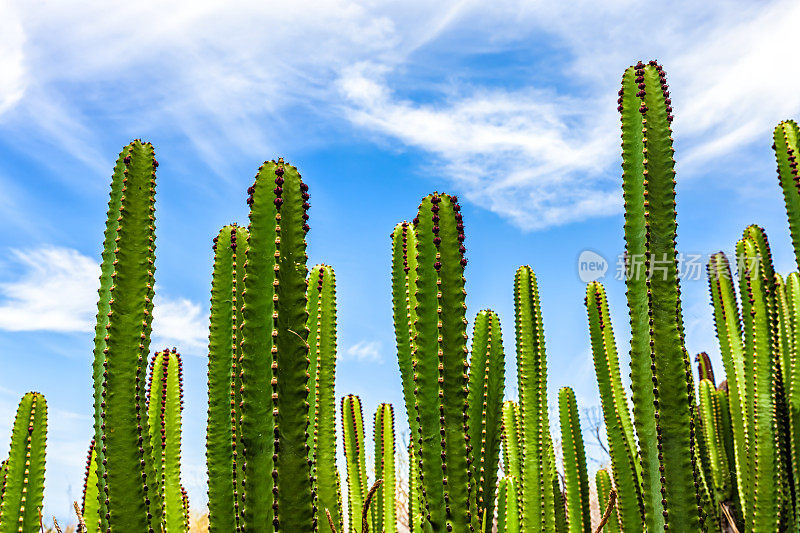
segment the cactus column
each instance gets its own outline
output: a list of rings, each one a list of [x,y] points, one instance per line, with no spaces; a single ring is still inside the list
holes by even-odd
[[[112,532],[139,531],[160,532],[162,525],[162,504],[157,487],[152,459],[145,400],[145,384],[154,295],[155,221],[154,214],[155,170],[157,166],[152,145],[136,140],[123,150],[114,172],[101,271],[101,283],[94,356],[96,440],[100,446],[97,456],[101,507],[101,528]]]
[[[244,528],[249,531],[260,531],[266,528],[294,533],[314,530],[311,471],[309,461],[309,359],[306,286],[306,244],[308,197],[307,188],[296,169],[280,160],[263,163],[249,191],[250,223],[245,267],[241,356],[242,386],[241,427],[246,466],[244,475],[245,479]]]
[[[150,377],[148,388],[148,414],[150,435],[153,451],[153,463],[156,469],[157,489],[164,504],[165,533],[188,532],[189,524],[188,510],[184,505],[184,495],[180,473],[183,389],[182,391],[182,365],[180,356],[174,348],[156,354],[151,360]]]
[[[317,265],[310,271],[308,286],[308,310],[311,329],[311,357],[310,374],[313,416],[314,425],[311,458],[316,491],[316,515],[317,525],[323,533],[330,533],[330,526],[325,514],[328,510],[338,531],[342,531],[341,495],[336,463],[335,404],[334,390],[336,355],[336,300],[335,275],[332,267],[325,265]]]
[[[671,134],[672,109],[663,69],[653,61],[646,65],[639,63],[625,71],[620,92],[619,109],[622,119],[623,178],[628,299],[632,329],[631,358],[634,421],[641,448],[643,490],[646,527],[651,531],[662,530],[694,532],[702,529],[703,517],[694,445],[693,401],[691,387],[691,366],[684,348],[679,286],[677,275],[674,161]]]
[[[0,533],[37,533],[40,529],[40,516],[43,498],[45,467],[45,455],[47,424],[47,405],[43,395],[31,391],[23,397],[18,407],[13,428],[9,456],[3,465],[4,481],[0,511]]]
[[[240,531],[241,510],[243,490],[243,454],[239,444],[241,436],[239,423],[241,392],[241,378],[239,369],[241,312],[241,295],[243,284],[245,248],[248,234],[246,229],[233,224],[223,227],[214,241],[214,266],[212,279],[208,367],[208,416],[206,442],[206,452],[208,484],[209,528],[212,532]]]
[[[417,301],[413,348],[415,412],[410,415],[420,418],[416,441],[421,471],[420,478],[427,511],[427,518],[434,532],[447,531],[465,532],[475,530],[469,504],[473,481],[468,473],[472,444],[468,442],[467,383],[467,361],[464,275],[465,259],[463,224],[457,199],[445,194],[434,193],[423,199],[414,223],[417,237]]]

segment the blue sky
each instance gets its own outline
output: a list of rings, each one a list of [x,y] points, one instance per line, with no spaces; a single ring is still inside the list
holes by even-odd
[[[679,248],[686,256],[730,249],[749,222],[766,226],[779,272],[795,269],[771,146],[771,131],[778,121],[800,115],[800,72],[796,67],[800,6],[791,2],[675,2],[668,8],[636,1],[548,3],[514,2],[393,2],[330,0],[298,4],[267,2],[136,2],[118,6],[99,1],[38,3],[0,1],[0,226],[0,439],[7,439],[18,398],[29,389],[45,393],[50,410],[46,515],[68,516],[70,501],[79,498],[91,423],[90,363],[99,259],[111,168],[121,147],[137,136],[153,142],[160,163],[157,181],[157,293],[153,348],[176,345],[185,357],[184,479],[194,506],[204,505],[204,446],[207,322],[213,235],[227,222],[247,223],[246,192],[261,161],[279,156],[298,166],[311,190],[309,263],[326,262],[336,268],[339,304],[338,394],[359,393],[369,419],[379,401],[402,404],[391,319],[389,233],[396,222],[413,218],[420,198],[435,189],[460,195],[466,224],[468,315],[488,307],[498,311],[504,326],[510,398],[516,394],[513,366],[513,273],[518,265],[531,264],[539,277],[548,346],[550,399],[562,385],[573,385],[583,408],[598,405],[576,257],[587,248],[604,255],[611,265],[606,280],[621,352],[627,352],[627,320],[623,283],[614,279],[616,258],[623,248],[616,92],[623,69],[639,59],[657,58],[667,70],[675,111],[674,132],[678,174]],[[682,284],[688,349],[718,355],[705,279]]]

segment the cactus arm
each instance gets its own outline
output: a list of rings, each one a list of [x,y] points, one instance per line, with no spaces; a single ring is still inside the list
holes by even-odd
[[[561,441],[563,456],[567,512],[570,533],[591,533],[591,518],[589,502],[589,485],[584,446],[575,396],[571,388],[565,387],[559,390],[559,409],[561,429]]]
[[[152,145],[134,141],[126,157],[122,193],[119,210],[120,220],[116,230],[112,282],[104,351],[101,411],[101,455],[106,464],[101,476],[105,482],[102,491],[108,518],[108,529],[115,531],[158,531],[162,522],[162,509],[152,457],[145,403],[145,386],[153,303],[155,229],[154,225],[155,161]]]
[[[637,531],[643,529],[643,509],[642,505],[639,460],[627,398],[621,379],[619,361],[604,287],[599,283],[593,282],[587,285],[586,302],[595,371],[599,389],[615,484],[619,491],[617,506],[622,527],[628,530]]]
[[[514,477],[515,480],[520,479],[521,471],[520,427],[519,424],[519,405],[515,402],[511,400],[503,401],[502,413],[503,419],[502,435],[503,457],[503,469],[506,476]]]
[[[81,512],[88,529],[87,533],[98,533],[100,529],[99,502],[97,484],[97,466],[95,442],[93,438],[89,448],[84,477],[84,483],[81,507]]]
[[[618,109],[621,115],[622,141],[623,196],[625,207],[624,227],[625,241],[627,299],[631,326],[631,382],[635,428],[639,441],[642,468],[641,473],[644,513],[647,524],[658,530],[663,529],[663,524],[658,467],[658,454],[655,424],[650,423],[655,414],[649,355],[647,303],[643,259],[645,255],[645,231],[644,179],[643,131],[640,112],[641,102],[637,94],[636,69],[630,68],[624,72],[622,86],[619,92]]]
[[[521,507],[527,510],[522,516],[522,530],[527,533],[554,529],[555,512],[551,479],[555,472],[552,456],[552,444],[549,432],[549,420],[547,404],[547,378],[543,326],[535,274],[529,266],[523,266],[517,270],[515,278],[515,315],[517,364],[522,452],[521,479],[522,492]]]
[[[704,379],[709,380],[716,388],[716,382],[710,357],[706,352],[701,352],[696,355],[695,360],[698,365],[698,375],[700,380]]]
[[[325,509],[328,509],[335,524],[342,523],[342,513],[338,502],[339,494],[338,479],[336,475],[336,436],[335,432],[336,404],[334,394],[334,385],[336,358],[336,314],[335,275],[332,267],[325,265],[317,265],[310,271],[308,287],[308,305],[312,347],[311,352],[310,376],[314,426],[312,446],[312,474],[316,480],[316,515],[317,525],[323,533],[329,533],[329,524],[325,516]]]
[[[240,497],[242,493],[241,480],[237,478],[237,442],[235,429],[238,422],[238,403],[230,395],[239,391],[233,384],[237,374],[236,309],[237,285],[236,269],[243,270],[244,248],[246,241],[246,229],[240,241],[238,237],[239,228],[234,225],[229,225],[222,228],[214,241],[214,262],[212,278],[208,366],[208,413],[206,439],[206,456],[208,484],[209,531],[236,531],[239,525]]]
[[[395,498],[396,479],[395,468],[395,450],[394,417],[392,404],[380,404],[375,414],[374,424],[375,478],[383,480],[383,483],[379,486],[372,506],[373,512],[373,532],[397,533],[396,503]]]
[[[739,504],[742,511],[746,510],[746,501],[750,499],[749,484],[749,471],[747,467],[747,436],[749,403],[747,399],[751,394],[748,388],[745,373],[742,327],[739,308],[734,291],[733,279],[729,263],[723,252],[712,254],[707,268],[710,292],[714,315],[715,327],[727,380],[733,437],[734,465],[737,479]]]
[[[165,350],[155,355],[151,361],[150,378],[148,389],[148,422],[153,452],[153,461],[156,471],[156,478],[160,480],[157,488],[164,505],[164,524],[166,533],[179,532],[186,532],[186,528],[182,489],[180,478],[182,387],[182,367],[179,354]]]
[[[562,491],[558,473],[554,471],[554,475],[551,476],[551,482],[553,494],[554,508],[554,529],[556,533],[568,533],[569,527],[567,513],[567,503],[565,493]]]
[[[95,329],[92,372],[93,376],[94,420],[94,435],[96,442],[101,442],[102,409],[101,404],[102,400],[103,366],[107,346],[105,341],[109,316],[113,279],[117,231],[119,221],[123,182],[126,175],[127,164],[125,158],[131,158],[134,142],[122,149],[118,157],[113,171],[107,217],[104,233],[104,242],[101,257],[101,269],[97,319]],[[103,473],[105,468],[102,462],[102,447],[98,447],[96,457],[98,473],[97,480],[99,484],[97,493],[102,512],[99,512],[103,531],[107,528],[105,498],[100,498],[105,484]]]
[[[607,470],[601,469],[595,473],[595,483],[600,514],[603,515],[608,506],[610,494],[612,490],[611,477]],[[617,512],[617,508],[612,509],[608,520],[601,531],[604,533],[621,533],[620,524]]]
[[[800,268],[800,179],[797,168],[797,158],[800,151],[798,144],[800,140],[800,129],[795,121],[783,121],[775,128],[773,138],[774,142],[773,147],[776,155],[778,176],[780,185],[783,191],[786,208],[794,251],[798,268]]]
[[[488,310],[479,312],[475,319],[471,350],[468,400],[470,425],[469,430],[469,440],[473,448],[473,458],[470,466],[473,470],[472,478],[477,482],[474,498],[478,522],[483,524],[485,516],[491,518],[486,522],[490,532],[494,515],[499,457],[502,410],[504,387],[504,357],[499,317],[492,311]]]
[[[466,428],[469,424],[466,406],[467,396],[467,361],[464,274],[463,225],[456,197],[435,193],[423,199],[415,223],[417,234],[417,311],[413,360],[416,367],[415,408],[420,422],[417,442],[422,453],[421,482],[433,530],[471,531],[474,526],[468,503],[472,481],[469,476]]]
[[[307,188],[296,168],[279,160],[273,171],[275,187],[272,192],[278,202],[278,219],[276,246],[280,254],[276,272],[276,290],[278,314],[275,324],[277,335],[274,340],[277,351],[275,359],[279,370],[277,374],[277,400],[272,400],[278,412],[275,420],[278,436],[276,442],[279,446],[275,468],[277,472],[276,518],[280,521],[277,530],[291,532],[313,531],[312,491],[311,472],[308,460],[309,452],[309,354],[308,335],[306,244],[308,199]]]
[[[745,352],[752,355],[752,366],[747,377],[749,386],[753,392],[752,435],[748,466],[752,486],[753,504],[744,513],[754,531],[775,531],[778,524],[778,508],[780,495],[777,470],[778,460],[776,446],[777,420],[775,416],[775,402],[773,382],[773,368],[772,333],[770,325],[768,294],[758,245],[753,238],[747,236],[737,243],[737,256],[740,261],[740,277],[745,337]]]
[[[708,470],[710,474],[710,480],[713,490],[713,498],[715,502],[723,502],[728,500],[731,492],[730,479],[730,469],[723,436],[722,414],[716,389],[711,381],[707,379],[701,379],[698,385],[699,407],[699,416],[701,420],[703,445],[708,461]]]
[[[497,533],[518,533],[521,531],[520,520],[520,504],[518,495],[520,491],[515,478],[507,476],[501,479],[499,483],[498,496],[498,510]]]
[[[634,419],[641,446],[646,524],[650,530],[696,531],[702,528],[703,516],[695,458],[692,412],[693,402],[686,372],[690,367],[683,345],[682,320],[680,314],[680,294],[677,274],[674,164],[671,131],[671,107],[663,71],[654,61],[649,66],[640,63],[626,71],[623,81],[621,110],[623,117],[623,174],[626,208],[626,238],[629,263],[643,260],[646,275],[633,271],[628,279],[628,295],[632,326],[632,375],[634,399]]]
[[[5,469],[5,488],[0,509],[0,533],[10,533],[14,532],[35,533],[39,531],[44,488],[47,421],[47,405],[43,395],[30,391],[22,399],[18,407],[12,433],[10,450]]]
[[[352,394],[342,398],[341,407],[343,430],[344,451],[346,463],[348,494],[348,514],[349,532],[354,533],[361,533],[361,513],[366,499],[367,491],[366,455],[362,412],[360,399]]]
[[[798,345],[800,341],[800,276],[796,271],[787,276],[785,285],[786,299],[786,308],[788,336],[791,340],[789,348],[790,354],[790,377],[787,389],[787,401],[789,413],[791,459],[794,485],[795,509],[800,511],[800,379],[798,379],[797,361]]]

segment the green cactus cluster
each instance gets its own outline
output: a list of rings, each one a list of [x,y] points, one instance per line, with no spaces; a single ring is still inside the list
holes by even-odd
[[[800,273],[777,274],[765,230],[755,225],[745,228],[732,264],[722,251],[711,255],[706,272],[724,373],[715,373],[707,352],[696,355],[697,381],[685,343],[676,244],[675,163],[671,128],[672,106],[664,71],[656,62],[638,63],[624,72],[618,102],[621,118],[626,290],[630,327],[630,395],[625,384],[605,288],[598,281],[587,284],[585,302],[591,348],[611,463],[590,475],[576,396],[569,386],[558,391],[558,434],[550,418],[544,320],[537,278],[531,266],[519,266],[514,277],[514,341],[518,398],[505,400],[506,367],[500,317],[492,310],[478,311],[467,333],[465,226],[458,197],[436,192],[423,198],[414,221],[399,223],[391,233],[391,290],[398,365],[409,434],[408,449],[397,450],[395,408],[383,402],[374,412],[371,439],[366,436],[361,399],[350,393],[338,404],[342,446],[338,449],[335,383],[337,348],[336,279],[331,265],[307,266],[309,190],[296,168],[279,159],[263,163],[248,191],[249,223],[225,225],[214,239],[208,346],[208,411],[206,439],[209,527],[211,532],[369,533],[463,533],[786,532],[800,529],[800,388],[796,367],[800,334]],[[136,140],[124,148],[114,167],[104,238],[93,360],[94,430],[88,453],[82,502],[75,505],[84,532],[188,532],[189,500],[181,481],[182,367],[176,348],[149,355],[155,280],[155,157],[152,145]],[[13,428],[9,456],[0,465],[0,533],[40,531],[43,496],[47,406],[42,395],[31,392],[22,398]],[[775,128],[774,147],[797,263],[800,268],[800,176],[797,170],[800,128],[788,120]],[[400,454],[408,454],[407,486],[400,479]],[[344,451],[344,487],[337,466],[337,450]],[[592,522],[592,484],[601,515]],[[396,498],[406,486],[408,499]]]

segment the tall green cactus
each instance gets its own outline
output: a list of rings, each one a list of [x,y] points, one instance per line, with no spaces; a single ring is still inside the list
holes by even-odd
[[[570,533],[591,533],[591,519],[589,497],[589,482],[579,416],[574,392],[571,388],[565,387],[559,390],[559,407],[561,430],[561,443],[563,456],[568,525]]]
[[[625,205],[625,221],[627,292],[632,331],[631,358],[634,421],[640,445],[645,523],[648,530],[695,531],[703,529],[703,514],[694,446],[693,402],[690,382],[691,366],[684,348],[676,254],[675,177],[671,131],[672,109],[663,69],[653,61],[646,65],[641,62],[625,71],[618,105],[622,120],[623,187]]]
[[[263,163],[249,191],[250,220],[244,279],[242,339],[240,360],[242,376],[241,437],[246,465],[244,473],[245,493],[243,523],[245,530],[259,530],[270,525],[276,531],[301,532],[314,530],[311,470],[309,463],[309,372],[308,319],[306,289],[307,261],[305,236],[307,231],[308,190],[296,169],[280,160]]]
[[[151,327],[154,292],[154,259],[155,241],[154,214],[155,170],[158,165],[151,145],[137,140],[130,144],[120,156],[114,174],[101,270],[101,283],[95,344],[95,413],[96,441],[101,444],[97,455],[101,510],[101,529],[114,531],[161,531],[163,504],[157,486],[152,458],[145,401],[145,379]]]
[[[394,416],[392,404],[383,403],[378,406],[374,418],[373,432],[374,444],[374,465],[375,479],[384,480],[378,488],[370,509],[372,516],[372,531],[376,532],[391,533],[397,533],[396,501],[395,496],[396,482]]]
[[[776,155],[779,182],[783,190],[792,241],[798,268],[800,268],[800,174],[798,174],[798,163],[797,158],[800,153],[800,129],[794,120],[783,121],[775,128],[773,138],[773,149]]]
[[[96,450],[94,438],[90,443],[84,477],[83,495],[81,506],[81,513],[88,530],[84,533],[99,533],[100,523],[98,489]]]
[[[787,328],[787,335],[790,340],[788,348],[789,352],[789,376],[785,382],[789,384],[786,390],[790,431],[789,442],[794,488],[793,486],[795,514],[800,513],[800,381],[797,368],[798,358],[798,350],[800,343],[800,276],[796,271],[787,276],[785,286],[786,307],[784,311]]]
[[[520,522],[520,517],[519,488],[516,479],[512,476],[508,476],[501,479],[499,483],[498,498],[498,506],[497,533],[520,533],[521,529]]]
[[[47,404],[43,395],[35,392],[29,392],[22,398],[18,407],[12,433],[10,451],[7,459],[4,464],[5,476],[5,483],[0,506],[0,533],[37,533],[40,529],[40,515],[42,507],[44,487],[47,422]]]
[[[311,332],[309,340],[313,343],[310,352],[311,362],[309,370],[312,385],[310,406],[313,410],[310,414],[313,420],[313,437],[311,447],[312,475],[315,479],[315,500],[317,526],[324,533],[330,533],[330,527],[325,514],[326,508],[340,531],[342,527],[341,495],[336,465],[336,441],[335,418],[336,405],[334,391],[336,356],[336,299],[335,276],[333,268],[326,265],[317,265],[309,272],[308,293],[308,310]]]
[[[473,452],[471,477],[476,483],[474,495],[476,518],[485,533],[491,533],[493,525],[501,437],[503,396],[504,392],[504,356],[499,318],[492,310],[486,310],[478,313],[475,320],[472,341],[468,390],[468,414],[470,422],[468,433]]]
[[[617,507],[623,530],[638,531],[643,529],[643,504],[641,496],[641,466],[627,396],[622,382],[618,355],[604,287],[598,282],[592,282],[587,285],[586,305],[589,319],[590,333],[594,363],[612,465],[612,470],[618,493]]]
[[[246,229],[233,224],[223,227],[214,241],[214,266],[212,279],[208,366],[208,414],[206,438],[206,456],[208,483],[209,528],[211,532],[239,531],[241,527],[241,512],[243,489],[243,455],[240,444],[241,434],[240,422],[241,378],[239,359],[240,355],[241,295],[243,284],[245,251],[248,233]]]
[[[427,518],[434,531],[474,531],[475,523],[469,504],[473,483],[469,469],[471,443],[467,442],[468,413],[467,408],[467,362],[464,273],[466,265],[462,219],[456,197],[435,193],[424,198],[414,221],[417,239],[417,293],[412,355],[415,408],[410,417],[419,417],[419,428],[416,436],[421,470],[420,477]]]
[[[521,466],[522,462],[521,451],[521,439],[522,429],[520,426],[519,404],[511,400],[503,401],[503,421],[502,432],[503,454],[503,468],[505,475],[513,477],[517,480],[521,478]]]
[[[517,376],[519,391],[519,422],[521,429],[521,505],[523,510],[521,528],[524,533],[556,530],[556,504],[553,484],[557,476],[553,446],[550,435],[549,418],[547,403],[547,367],[543,323],[536,276],[529,266],[522,266],[516,271],[514,292],[517,369]]]
[[[720,404],[720,399],[712,382],[707,379],[703,379],[698,382],[699,404],[699,415],[702,422],[704,445],[708,458],[708,464],[711,475],[711,480],[714,493],[714,500],[718,502],[724,502],[730,499],[732,490],[731,469],[728,462],[724,433],[726,429],[723,419],[723,408]]]
[[[151,360],[149,376],[147,410],[154,465],[156,470],[157,489],[164,506],[164,531],[168,533],[177,532],[187,533],[189,517],[184,507],[184,499],[180,468],[183,394],[182,383],[182,364],[180,355],[174,347],[172,351],[166,349],[156,354]]]
[[[341,405],[344,452],[346,461],[347,483],[348,524],[350,533],[361,533],[362,525],[361,517],[368,491],[368,482],[366,466],[366,457],[363,415],[360,398],[354,395],[348,395],[342,398]]]

